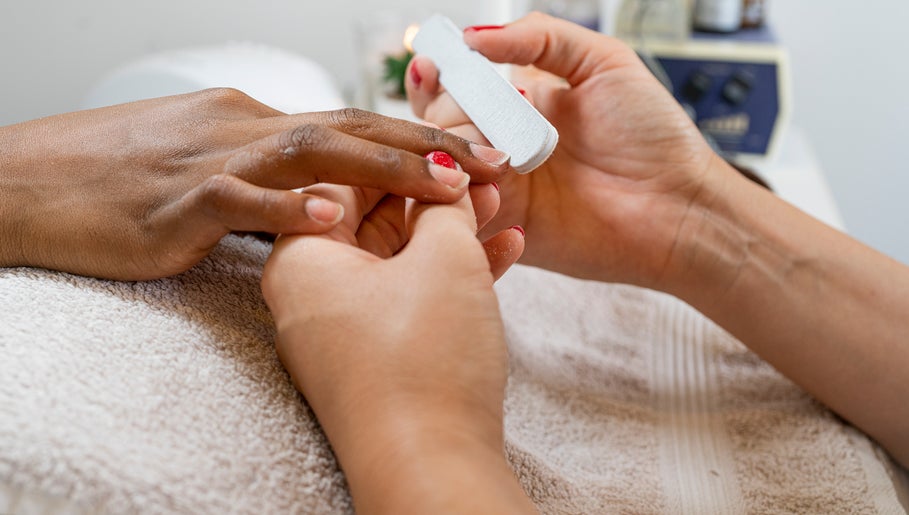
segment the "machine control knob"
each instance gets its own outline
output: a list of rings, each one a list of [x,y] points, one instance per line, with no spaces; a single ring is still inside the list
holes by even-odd
[[[753,80],[751,76],[742,72],[736,72],[725,84],[722,91],[722,97],[725,101],[734,106],[739,106],[745,102],[753,89]]]
[[[699,71],[694,71],[688,78],[682,89],[682,96],[693,104],[698,102],[710,89],[713,82],[710,76],[703,72]]]

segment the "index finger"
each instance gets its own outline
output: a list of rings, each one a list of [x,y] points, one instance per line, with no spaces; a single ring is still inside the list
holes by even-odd
[[[471,177],[474,182],[493,182],[509,169],[509,156],[501,151],[469,141],[443,130],[354,108],[347,108],[334,111],[307,113],[262,119],[252,123],[263,125],[259,131],[265,135],[274,135],[300,127],[324,127],[366,141],[386,147],[403,150],[421,156],[436,150],[444,151],[453,157]]]
[[[464,42],[494,62],[534,66],[564,78],[574,87],[590,77],[608,69],[638,62],[636,54],[626,45],[618,40],[561,19],[534,12],[515,22],[505,26],[481,26],[467,27],[464,31]]]

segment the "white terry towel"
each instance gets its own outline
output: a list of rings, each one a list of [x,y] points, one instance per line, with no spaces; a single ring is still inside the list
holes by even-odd
[[[230,236],[199,266],[177,277],[142,283],[119,283],[31,269],[0,269],[0,513],[351,513],[343,477],[314,418],[294,390],[274,354],[272,322],[259,292],[260,270],[271,246],[254,238]],[[877,448],[688,306],[668,296],[636,288],[579,281],[530,268],[515,267],[498,285],[512,356],[506,420],[507,455],[523,485],[543,513],[903,513],[890,473],[894,470]]]
[[[867,438],[848,426],[697,311],[671,296],[633,287],[580,281],[535,269],[517,267],[497,287],[507,324],[511,355],[511,378],[506,404],[506,431],[509,457],[525,487],[544,513],[671,513],[675,514],[790,513],[902,513],[892,464]]]

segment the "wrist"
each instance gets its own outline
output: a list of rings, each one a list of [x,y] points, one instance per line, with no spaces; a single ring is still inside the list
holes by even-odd
[[[488,437],[462,425],[446,423],[444,415],[428,424],[426,417],[410,418],[385,414],[391,422],[367,426],[368,434],[362,430],[358,442],[347,442],[348,447],[332,443],[347,478],[358,513],[526,513],[534,510],[505,459],[501,433],[492,442]]]
[[[298,388],[304,393],[328,438],[349,485],[357,513],[522,513],[512,506],[532,507],[505,460],[502,401],[483,396],[482,403],[455,386],[435,384],[431,378],[418,378],[417,384],[409,384],[404,374],[396,378],[372,375],[357,366],[337,373],[349,374],[342,379],[335,374],[306,374],[304,356],[293,354],[299,347],[282,347],[292,341],[291,329],[285,327],[278,338],[281,358]],[[320,338],[309,331],[310,339]]]
[[[14,126],[0,127],[0,267],[20,266],[25,264],[24,241],[24,221],[20,218],[24,208],[21,204],[21,185],[18,180],[20,167],[16,162],[17,157],[21,153],[17,146],[20,140],[15,135]]]
[[[744,178],[719,156],[714,156],[699,190],[692,198],[676,233],[672,251],[663,274],[655,288],[672,294],[699,308],[720,301],[721,293],[728,291],[741,280],[758,258],[764,265],[777,266],[769,261],[777,261],[780,266],[789,258],[787,250],[780,247],[761,221],[761,213],[769,202],[778,201],[774,195]]]

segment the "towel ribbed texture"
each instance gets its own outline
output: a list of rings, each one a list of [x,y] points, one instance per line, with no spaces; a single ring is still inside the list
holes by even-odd
[[[0,270],[0,513],[352,513],[342,474],[313,416],[295,392],[274,353],[272,321],[259,291],[261,268],[271,246],[254,238],[230,236],[201,264],[180,276],[143,283],[118,283],[32,269]],[[506,449],[515,472],[543,514],[646,513],[903,513],[891,478],[892,466],[876,447],[691,308],[669,296],[637,288],[580,281],[531,268],[515,267],[497,284],[512,358],[506,404]]]

